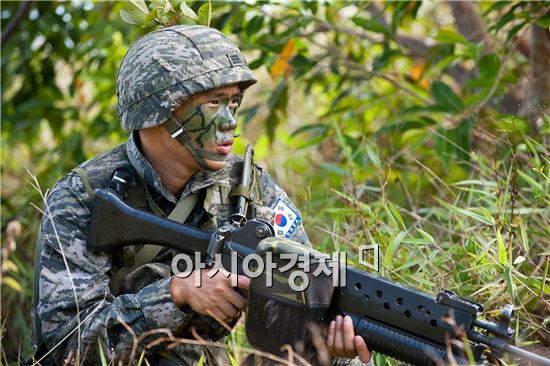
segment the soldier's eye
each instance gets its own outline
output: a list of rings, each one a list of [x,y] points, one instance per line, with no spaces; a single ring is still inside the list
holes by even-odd
[[[214,100],[211,100],[207,103],[218,106],[220,103],[221,102],[217,99],[212,99]]]

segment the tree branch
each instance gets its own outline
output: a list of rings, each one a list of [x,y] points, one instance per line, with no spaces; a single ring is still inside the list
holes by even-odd
[[[5,45],[23,19],[26,14],[34,1],[24,1],[20,6],[16,14],[13,18],[9,23],[1,34],[0,45],[0,49],[3,49]]]

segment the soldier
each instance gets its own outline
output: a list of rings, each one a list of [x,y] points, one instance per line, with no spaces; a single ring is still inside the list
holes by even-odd
[[[80,165],[57,183],[48,196],[38,238],[34,302],[37,357],[44,364],[80,363],[99,364],[102,352],[108,359],[127,360],[147,347],[145,356],[150,364],[169,365],[196,364],[203,354],[209,365],[227,363],[226,355],[217,348],[184,344],[168,349],[160,337],[169,335],[192,339],[198,336],[207,340],[219,340],[228,333],[219,320],[234,326],[246,304],[246,299],[231,287],[231,279],[218,274],[210,279],[204,270],[195,274],[202,277],[202,287],[194,287],[194,277],[182,278],[171,275],[170,266],[175,250],[148,245],[127,248],[119,253],[93,253],[86,248],[94,190],[122,181],[124,188],[121,193],[129,204],[204,230],[213,230],[226,221],[232,212],[232,189],[238,182],[243,158],[230,154],[236,126],[235,114],[241,102],[243,93],[256,79],[236,45],[217,30],[201,26],[176,26],[159,30],[142,37],[131,46],[122,62],[117,76],[118,114],[123,128],[131,132],[127,142]],[[256,166],[250,204],[255,216],[273,223],[273,207],[277,202],[300,215],[285,193],[267,173]],[[328,327],[327,348],[333,356],[354,358],[359,365],[370,360],[370,354],[362,338],[354,336],[350,318],[338,318]],[[293,240],[310,245],[298,215],[291,235]],[[248,288],[249,279],[239,275],[239,287]]]

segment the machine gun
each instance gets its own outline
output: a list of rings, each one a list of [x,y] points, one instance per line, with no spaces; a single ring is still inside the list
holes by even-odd
[[[513,315],[512,305],[508,305],[502,310],[499,322],[495,323],[480,319],[483,308],[480,304],[461,298],[449,291],[444,291],[435,296],[407,287],[371,273],[354,268],[346,268],[347,285],[333,289],[329,286],[316,286],[324,293],[313,295],[326,301],[294,303],[285,300],[285,296],[271,296],[271,289],[261,287],[261,283],[254,278],[249,294],[247,316],[254,321],[247,321],[247,333],[252,344],[264,351],[280,354],[280,347],[285,344],[294,345],[302,341],[309,321],[323,322],[331,319],[334,314],[349,315],[353,318],[355,333],[363,337],[370,349],[414,365],[434,365],[440,362],[449,363],[453,357],[460,363],[469,362],[464,358],[460,359],[459,353],[452,341],[457,339],[457,329],[462,329],[466,335],[468,345],[476,362],[483,362],[487,353],[500,358],[501,353],[511,353],[538,365],[550,366],[550,360],[512,345],[513,331],[509,326]],[[225,225],[213,232],[206,232],[130,207],[113,192],[107,189],[96,191],[93,207],[88,246],[92,251],[113,251],[125,246],[143,243],[152,243],[169,247],[188,254],[200,251],[205,259],[220,254],[225,268],[231,268],[231,256],[238,256],[237,268],[233,270],[239,274],[244,274],[242,264],[247,255],[256,253],[258,245],[274,239],[274,231],[270,224],[259,220],[249,220],[244,222]],[[270,311],[278,308],[281,314],[272,314],[266,319],[266,306],[271,306]],[[268,330],[273,337],[264,337]],[[454,325],[446,320],[452,318]]]

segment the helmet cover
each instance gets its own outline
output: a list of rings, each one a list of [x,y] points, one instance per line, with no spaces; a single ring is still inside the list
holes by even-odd
[[[195,25],[191,26],[178,25],[161,29],[143,36],[131,45],[120,66],[116,82],[118,100],[117,107],[117,114],[125,131],[137,130],[163,124],[175,109],[180,106],[182,101],[195,94],[235,84],[243,90],[257,81],[236,44],[219,31],[213,28]]]

